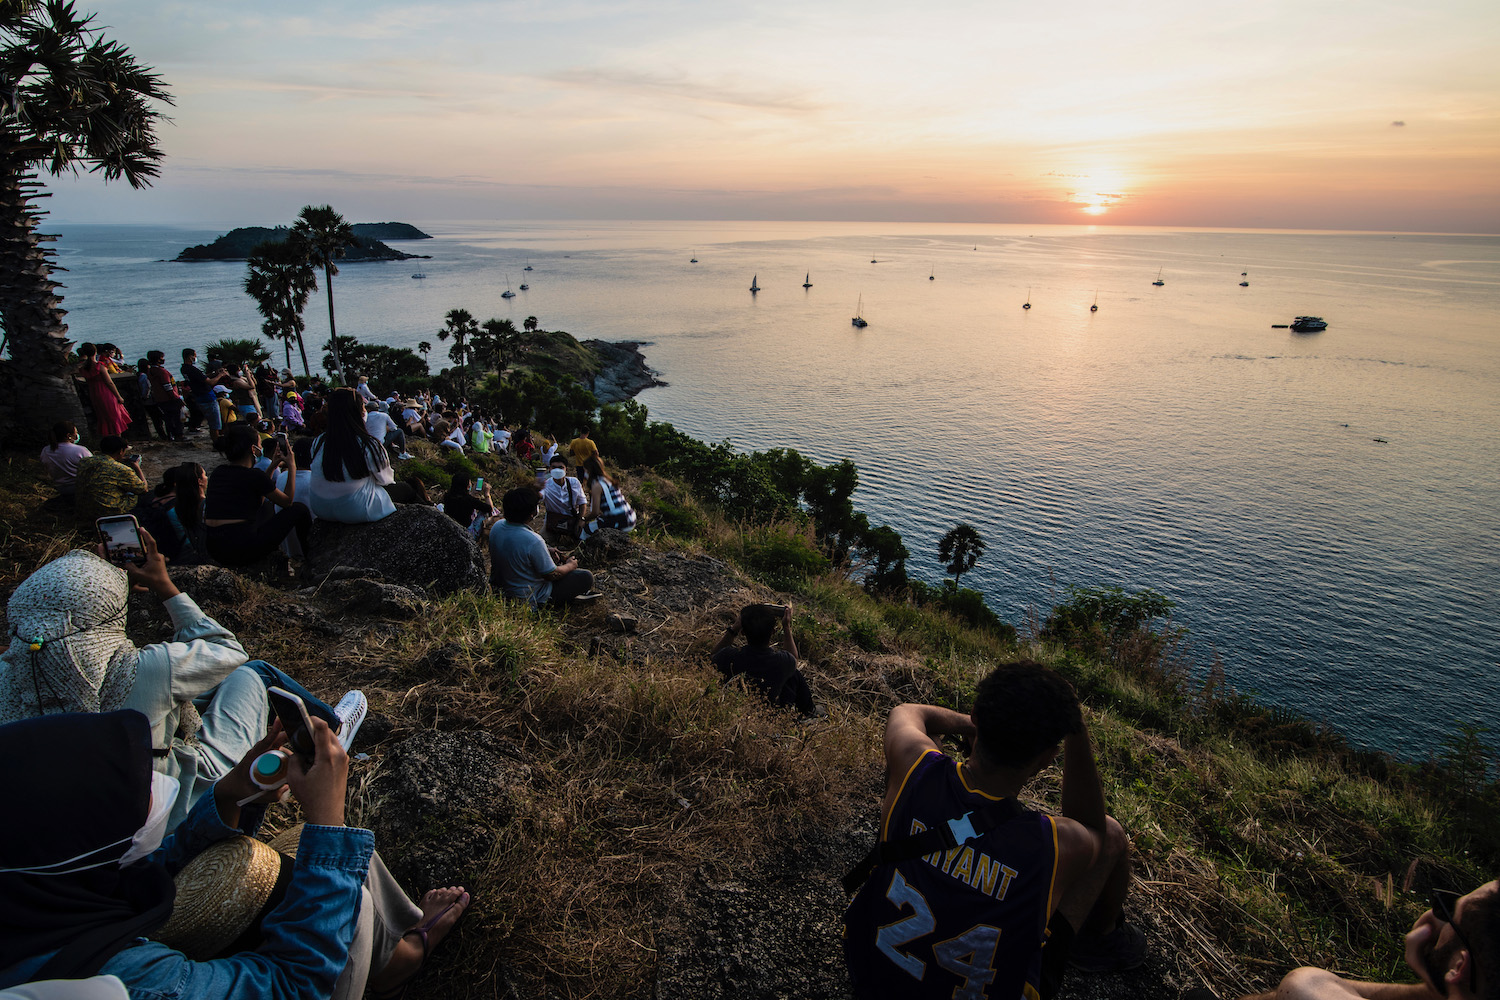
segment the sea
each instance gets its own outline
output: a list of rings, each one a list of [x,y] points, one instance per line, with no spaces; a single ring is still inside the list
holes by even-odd
[[[938,538],[961,521],[976,527],[988,548],[962,581],[1023,630],[1076,585],[1150,588],[1171,598],[1201,670],[1217,657],[1234,687],[1337,728],[1357,744],[1425,760],[1460,721],[1500,725],[1500,237],[985,225],[710,222],[439,222],[409,219],[435,238],[392,244],[431,259],[344,265],[333,283],[339,332],[401,347],[432,342],[435,369],[446,347],[435,336],[450,308],[570,331],[577,337],[643,341],[646,359],[668,384],[639,396],[654,418],[746,450],[789,446],[822,463],[851,459],[861,470],[856,505],[903,535],[913,575],[939,581]],[[120,344],[128,357],[258,333],[260,320],[243,288],[243,263],[170,263],[177,253],[231,227],[53,225],[72,337]],[[320,292],[307,307],[310,349],[326,340],[327,308]],[[1320,334],[1281,328],[1302,314],[1327,320]]]

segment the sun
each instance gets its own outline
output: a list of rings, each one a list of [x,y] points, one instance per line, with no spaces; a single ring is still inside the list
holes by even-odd
[[[1100,169],[1073,175],[1087,187],[1069,192],[1068,201],[1079,206],[1080,212],[1092,216],[1102,216],[1128,196],[1124,193],[1127,186],[1120,174],[1116,170]]]

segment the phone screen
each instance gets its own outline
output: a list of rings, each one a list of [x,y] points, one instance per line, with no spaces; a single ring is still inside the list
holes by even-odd
[[[106,559],[113,564],[122,567],[129,565],[143,566],[145,562],[145,551],[136,517],[129,515],[119,515],[96,519],[96,529],[105,547]]]
[[[310,718],[303,700],[297,695],[278,687],[270,687],[267,692],[270,702],[288,737],[288,744],[307,768],[312,765],[315,757],[315,746],[312,735]]]

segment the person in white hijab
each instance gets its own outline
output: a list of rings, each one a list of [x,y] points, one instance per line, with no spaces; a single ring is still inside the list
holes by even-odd
[[[167,826],[173,829],[214,782],[228,772],[267,729],[265,685],[254,669],[239,670],[249,658],[235,635],[201,611],[194,601],[173,584],[153,539],[143,530],[146,564],[123,571],[90,552],[76,549],[41,567],[15,589],[7,608],[11,644],[0,656],[0,725],[42,715],[135,709],[151,723],[154,770],[178,780],[182,789]],[[175,630],[172,640],[137,649],[126,635],[127,600],[132,586],[150,590],[162,601]]]

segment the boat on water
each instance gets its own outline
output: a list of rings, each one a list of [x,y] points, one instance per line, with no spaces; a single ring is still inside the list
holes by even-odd
[[[1152,282],[1152,286],[1164,286],[1165,282],[1162,278],[1162,268],[1159,267],[1159,271],[1157,279]]]
[[[411,274],[411,279],[425,279],[426,275],[423,273],[419,272]]]
[[[522,291],[529,290],[529,284],[523,281],[518,287]]]
[[[756,293],[761,290],[759,285],[758,287],[758,275],[752,277],[752,283],[749,289],[752,293]]]
[[[1090,312],[1093,313],[1098,311],[1097,298],[1097,289],[1094,300],[1094,301],[1090,308]]]
[[[864,328],[868,326],[868,322],[862,318],[862,294],[857,303],[856,313],[851,322],[855,328]]]
[[[1328,325],[1326,321],[1319,317],[1311,316],[1297,316],[1290,325],[1290,329],[1296,332],[1319,332],[1325,330]]]
[[[502,293],[502,298],[507,299],[514,298],[517,294],[509,287],[510,281],[508,274],[507,277],[507,287],[506,291]]]
[[[524,269],[526,271],[532,271],[533,268],[528,259],[528,262]]]
[[[935,271],[931,271],[929,275],[929,281],[935,280]]]
[[[1031,288],[1029,286],[1026,300],[1022,305],[1023,310],[1028,310],[1031,308],[1031,304],[1029,300]]]
[[[691,263],[695,264],[699,262],[695,255],[690,259],[690,263]]]
[[[812,287],[812,283],[810,281],[810,272],[806,273],[804,282],[802,286],[804,289]]]

